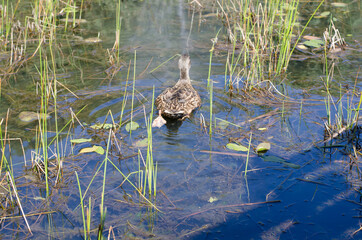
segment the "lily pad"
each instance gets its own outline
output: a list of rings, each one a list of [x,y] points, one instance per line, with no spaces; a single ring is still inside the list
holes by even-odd
[[[248,150],[248,148],[239,144],[233,143],[229,143],[225,146],[229,149],[237,151],[242,151],[247,152]]]
[[[270,150],[271,147],[270,143],[262,142],[264,143],[260,143],[257,147],[256,150],[258,153],[262,153],[267,151]]]
[[[130,121],[132,122],[130,122],[126,124],[125,128],[127,132],[132,131],[133,131],[139,128],[139,124],[136,122]]]
[[[105,154],[104,153],[104,149],[100,146],[98,146],[94,145],[94,146],[86,148],[81,149],[80,152],[81,153],[88,153],[95,152],[101,155]]]
[[[133,144],[134,147],[139,148],[147,147],[148,143],[148,139],[146,138],[142,139],[141,139],[137,141]]]
[[[310,40],[303,42],[303,44],[309,47],[317,48],[321,47],[324,43],[324,41],[319,39],[312,39],[314,40]]]
[[[69,141],[72,143],[82,143],[89,142],[93,139],[87,139],[82,138],[78,139],[73,139]]]
[[[26,123],[32,122],[39,119],[49,119],[50,117],[50,115],[49,114],[39,113],[27,111],[24,111],[19,114],[19,119],[24,122],[28,122]]]

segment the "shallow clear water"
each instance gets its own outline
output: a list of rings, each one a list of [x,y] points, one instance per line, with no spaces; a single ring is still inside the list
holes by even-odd
[[[178,79],[177,57],[151,73],[149,72],[177,53],[188,52],[192,60],[191,76],[195,88],[200,94],[203,104],[192,116],[181,124],[153,130],[153,158],[157,166],[157,196],[154,204],[162,211],[158,212],[138,203],[143,201],[128,182],[123,183],[124,177],[108,162],[105,201],[107,211],[104,236],[108,236],[110,226],[117,239],[137,237],[160,239],[188,238],[197,239],[341,239],[362,237],[360,232],[353,233],[360,227],[360,179],[347,156],[336,148],[323,148],[323,120],[326,116],[324,101],[325,88],[322,81],[323,65],[317,57],[302,61],[292,61],[288,70],[290,73],[278,89],[291,98],[279,96],[277,100],[258,95],[252,99],[245,100],[242,93],[231,96],[224,90],[226,53],[221,51],[214,55],[211,76],[214,83],[213,106],[213,133],[211,137],[201,123],[202,116],[208,122],[210,118],[210,96],[206,88],[209,65],[211,40],[222,25],[216,19],[204,17],[192,12],[183,1],[158,1],[125,2],[121,8],[122,26],[121,35],[122,57],[125,63],[118,74],[111,78],[107,76],[106,49],[113,47],[115,26],[115,7],[113,2],[91,3],[83,15],[88,22],[75,34],[85,38],[99,35],[103,42],[95,45],[78,43],[72,40],[61,50],[72,53],[73,59],[59,59],[58,79],[75,93],[77,97],[63,89],[58,95],[59,113],[61,117],[58,122],[62,127],[71,117],[69,108],[76,112],[86,106],[78,116],[80,123],[111,122],[108,111],[118,120],[121,115],[123,95],[126,84],[128,63],[137,59],[133,118],[141,127],[129,134],[123,126],[116,136],[121,150],[113,144],[108,158],[126,175],[138,170],[138,162],[136,142],[147,137],[144,112],[148,118],[151,111],[153,88],[156,96]],[[17,186],[25,213],[37,215],[27,217],[35,238],[82,238],[83,229],[78,188],[74,171],[79,174],[83,194],[104,158],[104,154],[79,154],[80,149],[96,144],[106,146],[109,131],[98,132],[75,123],[72,138],[92,138],[92,143],[78,144],[71,150],[64,133],[62,151],[65,155],[63,180],[54,187],[55,175],[51,179],[50,203],[46,203],[44,183],[33,171],[25,170],[22,150],[17,143],[12,144],[11,154]],[[339,97],[340,88],[348,85],[360,90],[361,83],[359,74],[361,33],[356,30],[354,36],[346,39],[352,47],[336,58],[335,83],[331,91],[335,99]],[[97,229],[100,222],[99,208],[103,181],[103,166],[89,188],[85,200],[91,197],[92,207],[92,238],[96,238]],[[32,149],[36,147],[34,123],[25,126],[14,120],[9,122],[9,136],[23,138],[28,167]],[[16,88],[23,91],[36,90],[32,82],[39,78],[38,74],[30,65],[1,93],[17,97]],[[7,109],[11,108],[10,119],[16,119],[21,110],[36,110],[39,106],[36,96],[31,95],[22,101],[11,102],[8,98],[1,98],[1,117],[5,117]],[[253,148],[262,142],[271,142],[271,150],[262,158],[251,151],[246,170],[246,153],[225,149],[227,142],[238,142],[248,147],[251,132]],[[21,217],[4,220],[0,234],[4,237],[30,237]],[[127,89],[127,104],[123,114],[126,121],[131,119],[131,104],[133,69],[132,64]],[[312,32],[322,32],[327,23],[317,19],[312,25]],[[351,32],[356,21],[352,10],[349,27],[340,29],[345,35]],[[222,119],[231,123],[225,129],[220,123]],[[130,175],[131,182],[138,183],[137,175]],[[75,36],[64,36],[61,41],[67,42]],[[142,155],[146,159],[146,148],[140,148]],[[54,118],[49,123],[49,128],[54,130]],[[354,96],[354,103],[359,101],[359,96]]]

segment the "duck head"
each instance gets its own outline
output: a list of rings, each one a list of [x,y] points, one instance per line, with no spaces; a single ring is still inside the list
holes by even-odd
[[[191,67],[191,62],[190,58],[188,54],[184,54],[180,57],[178,65],[180,70],[180,80],[189,80],[189,70]]]

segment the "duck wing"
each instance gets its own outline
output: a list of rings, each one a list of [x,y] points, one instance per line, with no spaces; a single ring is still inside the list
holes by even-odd
[[[201,100],[199,95],[195,89],[189,84],[181,84],[183,85],[176,84],[173,88],[168,88],[162,93],[157,97],[155,103],[158,109],[162,111],[162,113],[169,117],[176,118],[182,117],[190,114],[193,110],[201,105]]]

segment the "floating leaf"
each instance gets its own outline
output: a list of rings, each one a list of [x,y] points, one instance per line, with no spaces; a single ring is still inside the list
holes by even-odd
[[[87,139],[82,138],[78,139],[73,139],[69,141],[72,143],[82,143],[89,142],[93,139]]]
[[[105,154],[104,153],[104,149],[100,146],[96,146],[95,151],[97,153],[101,155]]]
[[[305,35],[304,37],[303,35],[303,39],[310,40],[321,40],[321,38],[316,36]]]
[[[315,40],[311,40],[303,42],[303,44],[309,47],[319,48],[320,47],[324,44],[324,41],[319,39],[313,39]]]
[[[300,168],[300,165],[299,165],[292,163],[289,162],[284,159],[277,156],[272,156],[268,155],[270,156],[263,156],[264,161],[280,163],[285,165],[286,166],[296,169]]]
[[[328,15],[332,13],[328,11],[324,11],[326,12],[321,12],[323,13],[319,14],[320,15],[316,17],[323,18],[330,16]]]
[[[282,163],[286,166],[296,169],[299,169],[300,167],[300,165],[288,162],[287,162]]]
[[[132,122],[130,122],[126,124],[125,128],[127,132],[132,131],[133,131],[139,128],[139,124],[136,122],[130,121]]]
[[[348,4],[341,2],[335,2],[330,4],[333,6],[336,7],[344,7],[348,6]]]
[[[106,129],[111,129],[116,127],[116,125],[108,123],[107,123],[103,125],[103,128]]]
[[[271,162],[281,163],[285,163],[286,161],[286,160],[280,157],[271,155],[267,155],[269,156],[263,156],[264,161]]]
[[[100,146],[93,145],[95,146],[92,147],[84,148],[80,150],[80,153],[86,153],[95,152],[101,155],[105,154],[104,153],[104,149]]]
[[[92,37],[90,38],[84,39],[83,41],[84,43],[93,44],[102,42],[102,39],[101,39],[97,37]]]
[[[225,146],[229,149],[237,151],[242,151],[247,152],[248,150],[248,148],[244,146],[234,143],[229,143]]]
[[[97,123],[91,126],[90,127],[97,130],[100,129],[108,129],[115,128],[116,126],[116,125],[108,123],[103,124]]]
[[[146,138],[142,139],[141,139],[137,141],[132,145],[137,148],[147,147],[148,145],[148,139]]]
[[[49,119],[51,115],[43,113],[39,113],[27,111],[24,111],[20,113],[19,116],[18,116],[20,120],[24,122],[29,122],[27,123],[40,119]]]
[[[258,153],[261,152],[265,152],[269,150],[270,150],[271,146],[270,143],[262,142],[264,143],[260,143],[257,147],[256,150]]]
[[[45,198],[41,197],[35,197],[32,199],[37,200],[47,200]]]
[[[229,122],[225,121],[219,121],[217,125],[218,127],[219,128],[223,130],[227,128],[229,126]]]
[[[302,44],[298,44],[296,47],[297,49],[302,50],[308,50],[308,48]]]
[[[214,202],[219,200],[215,197],[210,197],[208,201],[209,203],[213,203]]]
[[[101,129],[102,128],[102,124],[98,123],[95,124],[90,126],[90,128],[97,129]]]

